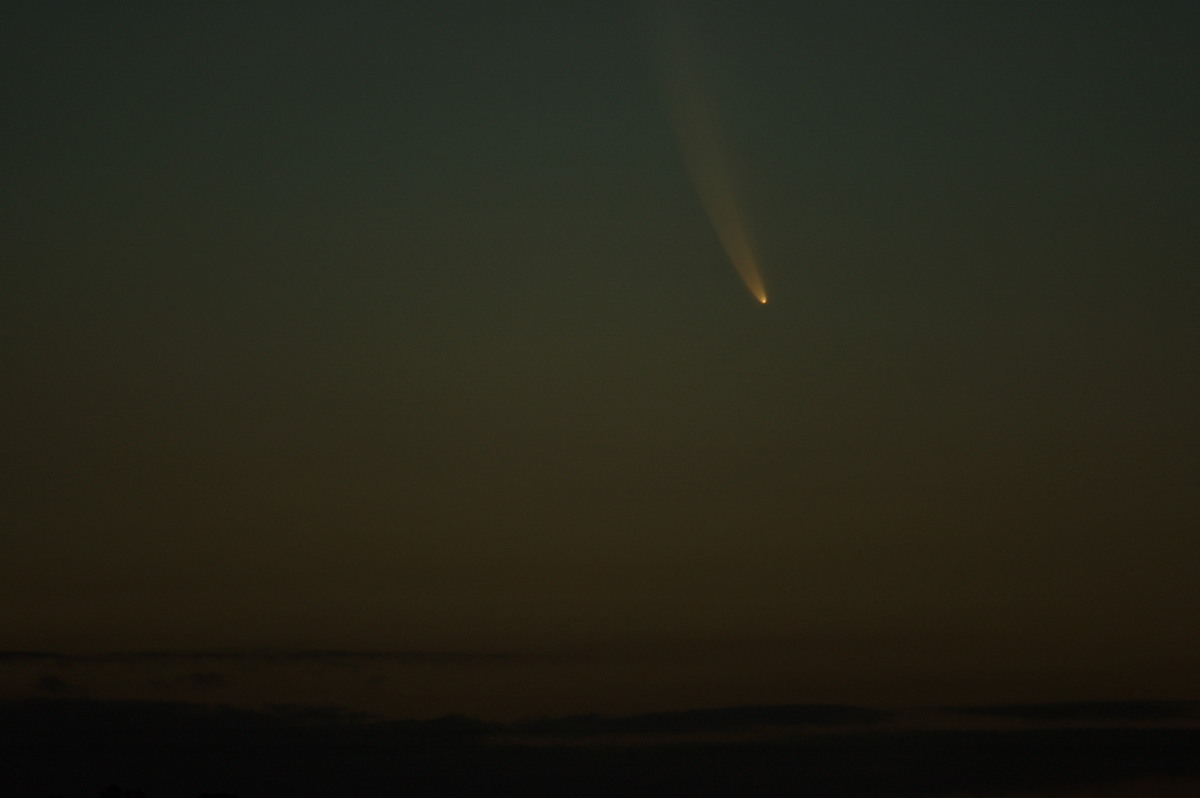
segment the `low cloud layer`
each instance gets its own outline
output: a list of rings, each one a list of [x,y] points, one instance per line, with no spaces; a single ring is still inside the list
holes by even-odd
[[[592,714],[550,719],[539,719],[517,724],[515,729],[526,734],[571,737],[587,737],[603,735],[668,735],[742,732],[759,728],[782,729],[873,724],[892,716],[894,713],[843,705],[766,705],[649,713],[618,717],[609,717]]]

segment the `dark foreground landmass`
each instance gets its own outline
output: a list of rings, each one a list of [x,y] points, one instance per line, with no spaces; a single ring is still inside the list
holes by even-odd
[[[898,796],[1005,795],[1111,786],[1144,779],[1200,781],[1200,727],[1118,725],[1120,716],[1190,718],[1195,706],[1059,705],[1044,712],[1056,720],[1099,718],[1101,725],[1010,729],[899,729],[876,725],[890,713],[836,706],[747,707],[645,715],[617,719],[592,716],[501,725],[454,717],[425,721],[381,721],[329,711],[290,707],[263,712],[188,704],[72,700],[0,702],[4,795],[80,797],[122,793],[150,798],[194,798],[203,794],[256,798],[330,796],[342,798],[400,796]],[[1038,715],[1035,709],[1004,707],[970,711],[994,715]],[[708,734],[707,740],[679,741],[679,732]],[[769,737],[742,734],[772,729]]]

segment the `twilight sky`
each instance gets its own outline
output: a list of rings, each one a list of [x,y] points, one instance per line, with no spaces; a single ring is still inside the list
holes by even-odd
[[[1200,347],[1200,7],[1191,2],[815,2],[696,5],[691,15],[771,301],[760,307],[741,284],[696,196],[661,88],[658,17],[637,4],[463,1],[431,4],[25,4],[0,16],[4,118],[0,139],[3,522],[0,563],[0,649],[81,652],[209,649],[505,652],[590,651],[719,652],[721,682],[763,684],[756,700],[797,700],[810,692],[854,701],[855,684],[900,698],[918,681],[991,698],[1197,697],[1188,679],[1200,666]],[[698,685],[678,703],[706,700]]]

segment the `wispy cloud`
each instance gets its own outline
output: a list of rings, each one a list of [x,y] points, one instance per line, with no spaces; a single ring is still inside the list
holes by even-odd
[[[954,711],[968,715],[1012,719],[1037,722],[1116,722],[1121,723],[1200,719],[1200,701],[1127,700],[1123,701],[1106,701],[1008,704],[971,707],[955,707]]]
[[[0,651],[0,663],[52,662],[59,665],[102,663],[199,662],[258,662],[269,663],[384,662],[402,664],[426,663],[431,664],[460,664],[485,663],[529,658],[530,655],[485,652],[435,651],[383,651],[361,650],[297,650],[238,649],[234,650],[153,650],[86,653],[72,653],[17,651]]]

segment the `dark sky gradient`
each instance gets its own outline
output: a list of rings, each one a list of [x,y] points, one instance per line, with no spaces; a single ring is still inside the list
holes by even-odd
[[[698,9],[714,84],[745,171],[746,206],[772,301],[757,306],[727,262],[689,183],[655,74],[653,15],[637,5],[548,3],[320,4],[26,4],[0,17],[4,119],[0,152],[4,480],[0,648],[63,651],[334,648],[425,651],[676,650],[766,645],[798,663],[816,649],[825,672],[879,688],[898,667],[958,692],[982,683],[980,700],[1197,697],[1187,675],[1200,668],[1200,410],[1200,5],[1065,1],[1057,2],[766,3]],[[767,680],[786,700],[804,700],[781,664]],[[730,680],[764,678],[750,665],[721,672]]]

